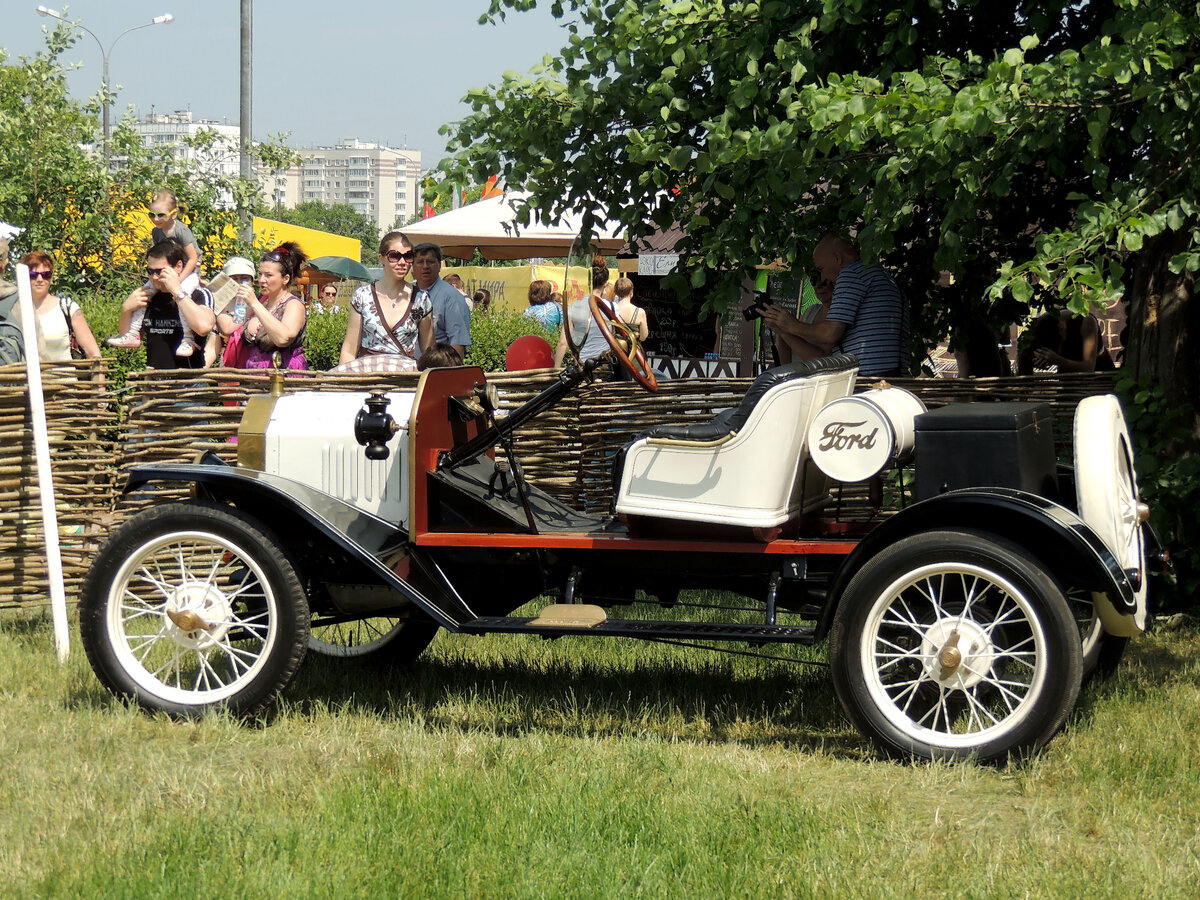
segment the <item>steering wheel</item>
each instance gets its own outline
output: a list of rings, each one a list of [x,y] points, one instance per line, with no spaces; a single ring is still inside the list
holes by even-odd
[[[601,304],[596,294],[589,296],[589,307],[593,317],[603,336],[620,363],[637,383],[650,392],[656,392],[658,387],[655,374],[650,367],[644,350],[639,341],[637,331],[621,320],[607,303]]]

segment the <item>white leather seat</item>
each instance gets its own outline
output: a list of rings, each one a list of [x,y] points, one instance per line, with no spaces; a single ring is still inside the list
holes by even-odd
[[[625,447],[615,507],[619,514],[677,519],[718,524],[769,528],[823,505],[827,498],[827,479],[810,461],[804,444],[806,431],[815,413],[825,402],[852,393],[858,364],[852,355],[841,355],[779,367],[760,375],[740,405],[699,426],[658,426]]]

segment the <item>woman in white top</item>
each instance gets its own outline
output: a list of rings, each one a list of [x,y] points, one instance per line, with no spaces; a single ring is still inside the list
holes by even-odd
[[[90,359],[101,358],[100,348],[77,302],[50,293],[50,284],[53,277],[54,265],[52,258],[42,250],[34,250],[23,257],[20,262],[29,268],[31,292],[37,317],[37,330],[40,354],[43,361],[67,361],[71,359],[71,338],[74,337],[79,349]]]
[[[415,299],[413,285],[405,280],[413,264],[413,249],[406,236],[393,230],[382,238],[378,255],[383,266],[383,276],[378,282],[360,287],[352,296],[348,316],[347,330],[341,349],[339,363],[344,364],[365,356],[390,354],[410,360],[412,369],[416,369],[416,360],[435,343],[431,301],[426,297],[420,300]]]

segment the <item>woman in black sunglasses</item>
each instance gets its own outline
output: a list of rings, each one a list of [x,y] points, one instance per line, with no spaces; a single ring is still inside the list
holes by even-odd
[[[100,349],[83,313],[76,301],[49,293],[54,271],[54,260],[43,250],[35,250],[23,256],[20,262],[28,267],[29,271],[31,293],[36,314],[39,355],[42,361],[68,361],[77,353],[90,359],[101,358]]]
[[[347,330],[338,361],[343,364],[364,356],[393,355],[412,362],[412,370],[416,370],[416,361],[434,342],[431,302],[426,298],[415,304],[412,285],[405,280],[412,267],[413,257],[412,244],[404,234],[394,230],[383,237],[378,252],[383,268],[383,277],[376,282],[359,287],[351,298]]]

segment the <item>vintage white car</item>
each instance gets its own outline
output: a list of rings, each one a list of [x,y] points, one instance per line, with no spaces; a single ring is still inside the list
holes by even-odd
[[[1112,667],[1147,620],[1147,508],[1139,501],[1129,435],[1116,397],[1099,395],[1080,402],[1074,420],[1074,466],[1057,465],[1049,407],[1030,403],[961,403],[927,412],[913,394],[887,385],[855,396],[856,359],[845,355],[775,368],[756,379],[739,405],[700,425],[660,424],[627,444],[611,458],[614,501],[606,516],[582,513],[526,482],[512,432],[590,379],[594,364],[571,365],[540,395],[502,418],[484,372],[472,367],[429,370],[413,390],[366,394],[276,392],[251,399],[240,424],[237,467],[216,460],[135,469],[126,490],[157,482],[190,484],[193,500],[153,506],[126,521],[100,550],[87,577],[80,608],[82,637],[95,674],[108,688],[149,708],[186,716],[217,706],[245,715],[263,709],[287,686],[308,651],[413,661],[438,632],[608,636],[755,648],[827,640],[834,686],[850,720],[889,754],[933,758],[994,760],[1039,749],[1064,725],[1087,673]],[[831,483],[867,481],[907,458],[916,472],[916,496],[894,515],[852,528],[831,508]],[[649,390],[657,385],[636,340],[592,305],[616,360]],[[699,587],[750,597],[753,614],[726,614],[718,607],[680,617],[679,591]],[[547,599],[535,616],[512,612],[541,596]]]

